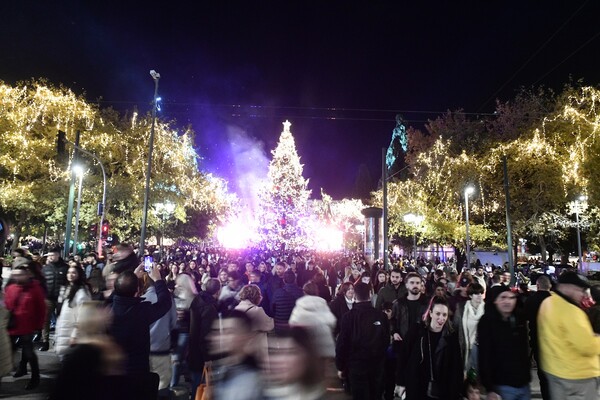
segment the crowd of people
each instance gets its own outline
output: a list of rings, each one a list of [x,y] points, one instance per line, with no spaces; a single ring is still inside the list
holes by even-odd
[[[36,352],[54,349],[62,365],[50,395],[51,399],[110,398],[137,399],[172,398],[261,399],[321,399],[326,395],[325,378],[330,374],[353,399],[481,399],[530,399],[531,364],[536,364],[543,399],[598,399],[600,372],[600,290],[575,271],[565,271],[554,280],[547,275],[536,276],[536,290],[530,291],[527,284],[511,285],[511,273],[502,267],[483,265],[459,268],[452,262],[392,259],[386,269],[381,262],[370,263],[359,254],[298,252],[240,251],[172,247],[163,252],[138,256],[131,246],[121,243],[100,256],[92,252],[63,260],[59,247],[39,255],[20,248],[12,253],[10,280],[4,286],[4,307],[0,307],[0,377],[12,372],[15,378],[31,374],[25,389],[37,388],[41,377]],[[21,358],[13,367],[11,352]]]

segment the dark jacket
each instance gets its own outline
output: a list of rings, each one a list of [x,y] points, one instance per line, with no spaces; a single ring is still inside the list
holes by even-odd
[[[344,295],[337,295],[334,299],[329,305],[331,311],[336,318],[336,325],[334,329],[334,337],[337,337],[340,331],[341,322],[345,314],[351,310],[348,306]]]
[[[508,320],[504,320],[495,307],[489,311],[486,311],[480,320],[478,326],[479,356],[479,371],[481,382],[487,391],[494,391],[494,387],[498,385],[506,385],[516,387],[522,387],[530,383],[530,363],[527,328],[524,316],[520,313],[513,313]]]
[[[410,327],[421,322],[423,314],[427,311],[429,301],[425,295],[421,295],[419,299],[420,308],[416,316],[416,320],[412,321],[409,321],[408,299],[405,297],[400,298],[393,303],[393,315],[391,323],[392,325],[392,333],[398,333],[403,339],[408,332]]]
[[[434,348],[428,343],[433,334],[423,323],[412,326],[404,339],[406,343],[404,356],[396,377],[397,384],[406,387],[406,400],[424,400],[431,374],[430,365],[429,348],[431,347],[431,358],[433,374],[437,391],[443,395],[442,399],[455,400],[460,398],[463,375],[463,365],[457,332],[449,330],[449,320]]]
[[[525,317],[527,318],[529,330],[529,343],[535,357],[536,361],[539,361],[539,352],[537,334],[537,317],[539,309],[543,301],[544,300],[551,295],[550,291],[542,290],[538,290],[528,298],[524,305]]]
[[[296,300],[304,295],[304,292],[295,284],[286,284],[275,292],[271,306],[271,310],[275,323],[276,329],[287,326],[291,314],[296,304]]]
[[[113,321],[110,331],[116,342],[123,350],[126,356],[125,367],[125,373],[149,373],[150,338],[149,329],[151,324],[167,313],[172,305],[170,294],[163,279],[154,283],[157,297],[157,303],[142,302],[143,298],[135,297],[125,297],[118,295],[114,296],[112,305]]]
[[[212,328],[213,322],[218,318],[217,305],[217,300],[206,292],[200,292],[193,300],[190,307],[190,326],[189,347],[188,360],[189,370],[198,372],[202,371],[205,362],[210,360],[208,348],[208,336]]]
[[[42,273],[44,277],[46,285],[46,292],[48,300],[57,301],[60,294],[61,287],[66,286],[68,282],[66,277],[68,269],[68,265],[61,259],[56,263],[48,264],[44,265],[42,269]]]
[[[377,298],[375,308],[381,309],[381,305],[385,302],[393,303],[393,302],[401,297],[406,295],[407,289],[406,291],[406,287],[402,282],[396,289],[393,284],[389,283],[381,288],[377,294]]]
[[[390,334],[389,323],[386,315],[382,311],[374,309],[370,301],[355,303],[353,307],[342,319],[340,333],[337,339],[335,360],[336,366],[339,371],[344,371],[352,369],[363,369],[367,366],[377,367],[380,363],[383,363],[390,340]]]

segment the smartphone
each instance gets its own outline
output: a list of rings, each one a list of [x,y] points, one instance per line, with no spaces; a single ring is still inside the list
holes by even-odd
[[[153,257],[151,256],[145,256],[144,259],[144,269],[146,272],[150,272],[152,268],[153,262]]]

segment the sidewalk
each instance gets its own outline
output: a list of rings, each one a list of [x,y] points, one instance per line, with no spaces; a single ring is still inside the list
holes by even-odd
[[[30,378],[30,374],[15,379],[10,375],[2,378],[0,386],[0,399],[35,399],[37,400],[46,399],[50,390],[52,384],[60,368],[59,360],[53,349],[45,352],[36,351],[39,362],[41,374],[40,385],[34,390],[26,391],[24,388]]]
[[[41,373],[41,382],[39,387],[32,391],[26,391],[24,388],[30,378],[30,374],[16,379],[11,376],[3,377],[1,381],[0,390],[0,399],[20,399],[41,400],[46,399],[54,379],[59,371],[60,367],[58,358],[52,349],[46,352],[42,352],[36,351],[39,360]],[[344,400],[352,398],[343,392],[336,377],[332,374],[328,373],[326,379],[327,392],[324,398],[330,400]],[[541,399],[539,384],[536,370],[532,370],[532,379],[531,383],[532,399]]]

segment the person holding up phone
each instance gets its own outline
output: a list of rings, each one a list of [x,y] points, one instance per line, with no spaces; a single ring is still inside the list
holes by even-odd
[[[149,361],[150,342],[149,329],[150,325],[169,311],[172,305],[171,297],[157,265],[152,264],[147,274],[153,280],[157,298],[157,303],[142,302],[139,291],[139,277],[144,273],[144,264],[140,264],[134,271],[127,270],[119,274],[115,282],[114,297],[112,309],[114,318],[110,333],[120,347],[124,350],[126,357],[125,371],[127,374],[146,373],[150,372]]]

